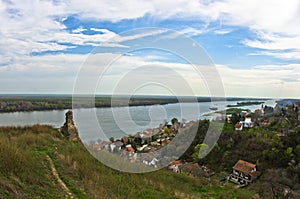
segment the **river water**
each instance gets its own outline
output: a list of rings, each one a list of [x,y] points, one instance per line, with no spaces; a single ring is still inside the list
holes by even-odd
[[[165,120],[169,121],[176,116],[180,122],[183,118],[187,121],[201,119],[211,119],[211,116],[203,116],[203,114],[211,112],[210,107],[215,106],[221,109],[224,105],[231,104],[235,104],[240,101],[230,101],[226,102],[220,102],[178,103],[162,105],[144,106],[119,107],[109,108],[97,108],[77,109],[73,110],[75,123],[79,130],[79,135],[84,142],[89,142],[90,140],[105,139],[110,137],[119,138],[129,134],[133,134],[144,129],[156,127]],[[63,125],[65,118],[65,114],[67,110],[56,110],[52,111],[41,111],[25,112],[3,113],[0,114],[0,126],[20,126],[38,124],[48,124],[57,128]],[[252,111],[261,107],[261,105],[252,105],[238,108],[246,108]],[[274,100],[269,100],[264,102],[267,105],[274,106],[275,102]]]

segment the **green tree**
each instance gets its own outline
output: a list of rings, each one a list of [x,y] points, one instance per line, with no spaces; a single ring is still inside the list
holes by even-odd
[[[204,144],[197,144],[194,148],[194,153],[192,155],[194,161],[198,161],[199,159],[204,157],[207,153],[209,148],[208,145],[203,143]]]
[[[292,147],[288,147],[285,152],[285,155],[289,158],[293,157],[293,148]]]
[[[164,136],[170,136],[171,132],[169,128],[168,130],[167,126],[165,129],[164,127]]]
[[[114,140],[114,137],[110,137],[109,139],[113,144]]]
[[[295,148],[294,153],[297,159],[298,157],[300,161],[300,145],[297,145]]]
[[[173,118],[171,121],[171,122],[174,126],[175,123],[178,123],[178,119],[177,118]]]
[[[231,123],[234,124],[238,123],[240,119],[239,115],[235,113],[233,113],[231,117]]]

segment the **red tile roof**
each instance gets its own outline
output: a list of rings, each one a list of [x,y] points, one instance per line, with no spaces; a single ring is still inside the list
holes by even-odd
[[[179,160],[175,160],[177,161],[170,162],[169,165],[176,165],[181,164],[183,163]]]
[[[235,128],[241,128],[242,126],[242,124],[241,123],[237,123],[235,126]]]
[[[167,139],[166,139],[161,142],[168,144],[172,141],[171,140]]]
[[[255,113],[262,113],[262,110],[261,109],[257,109],[256,108]]]
[[[256,167],[256,165],[242,160],[240,160],[234,165],[233,169],[250,175],[254,173],[254,172],[251,171]]]
[[[130,145],[125,147],[128,148],[126,149],[130,152],[134,153],[135,152],[134,148]]]

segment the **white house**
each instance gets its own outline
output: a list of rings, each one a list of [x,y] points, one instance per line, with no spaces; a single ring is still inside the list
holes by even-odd
[[[115,142],[111,144],[110,143],[110,148],[111,152],[117,152],[121,151],[123,145],[124,145],[121,141],[117,141]]]
[[[169,163],[169,167],[168,168],[174,172],[179,173],[180,172],[179,165],[182,165],[182,162],[179,160],[175,160],[177,161],[173,161]]]
[[[254,122],[253,122],[251,117],[246,117],[244,122],[244,126],[242,127],[246,128],[250,128],[254,127]]]
[[[235,183],[240,184],[246,184],[246,185],[257,179],[260,174],[261,174],[257,169],[255,164],[250,163],[243,160],[240,160],[234,165],[232,174],[230,176],[229,180]]]

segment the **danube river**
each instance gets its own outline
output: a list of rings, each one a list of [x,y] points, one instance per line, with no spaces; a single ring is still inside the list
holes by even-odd
[[[74,110],[74,117],[75,123],[78,128],[81,139],[85,142],[89,142],[90,140],[105,139],[112,137],[119,138],[129,134],[133,134],[144,129],[156,127],[166,119],[169,123],[172,118],[176,117],[180,122],[183,118],[187,121],[201,119],[211,119],[212,117],[202,115],[206,113],[212,112],[209,108],[213,106],[220,109],[224,108],[224,105],[231,104],[235,104],[239,101],[229,101],[227,102],[220,102],[178,103],[162,105],[144,106],[119,107],[109,108],[99,108],[77,109]],[[48,124],[57,128],[63,125],[65,118],[64,119],[66,110],[56,110],[52,111],[41,111],[25,112],[3,113],[0,114],[0,126],[20,126],[38,124]],[[238,108],[246,108],[252,111],[261,107],[261,105],[252,105]],[[267,105],[274,106],[275,102],[274,100],[269,100],[264,102]]]

